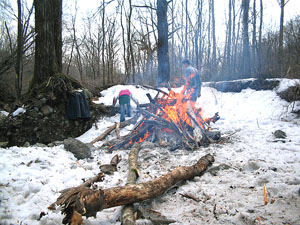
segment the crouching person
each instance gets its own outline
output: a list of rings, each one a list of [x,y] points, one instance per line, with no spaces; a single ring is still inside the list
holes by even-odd
[[[114,104],[114,107],[117,102],[118,99],[120,106],[120,122],[126,121],[125,120],[125,111],[127,112],[127,116],[130,117],[131,117],[131,109],[130,100],[133,100],[138,106],[138,101],[133,97],[129,89],[124,89],[119,92],[118,96],[113,98],[113,106]]]

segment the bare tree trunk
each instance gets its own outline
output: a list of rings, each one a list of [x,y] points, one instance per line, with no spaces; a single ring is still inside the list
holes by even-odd
[[[228,25],[227,33],[226,38],[227,36],[227,41],[225,54],[226,54],[224,58],[225,58],[225,62],[224,60],[225,66],[224,64],[225,70],[225,74],[227,75],[231,74],[231,53],[232,45],[231,47],[232,35],[232,0],[229,0],[228,11],[228,22],[227,27]]]
[[[189,49],[188,40],[189,42],[188,33],[188,28],[189,24],[188,15],[189,15],[188,8],[188,0],[185,0],[185,57],[186,59],[189,58]]]
[[[257,47],[256,34],[256,0],[253,0],[253,23],[252,40],[252,63],[251,67],[254,68],[256,68],[256,51]],[[253,69],[252,72],[253,74]]]
[[[75,13],[74,18],[72,15],[72,32],[73,30],[72,44],[70,56],[69,61],[67,67],[67,69],[66,74],[69,75],[70,66],[71,66],[73,59],[73,55],[74,49],[76,45],[75,42],[76,44],[76,31],[75,26],[76,22],[77,8],[77,2],[74,4],[76,4],[75,9]]]
[[[102,65],[103,87],[106,83],[106,81],[105,77],[106,73],[105,58],[105,38],[106,34],[105,29],[105,0],[103,0],[102,5],[103,3],[102,16],[102,44],[101,48],[102,46],[101,53]]]
[[[168,33],[169,35],[168,28],[167,14],[168,6],[168,1],[166,0],[157,0],[157,20],[158,42],[157,44],[158,48],[157,52],[158,62],[158,83],[159,85],[165,83],[167,83],[170,79],[170,69],[169,58],[168,37]]]
[[[199,70],[201,66],[202,68],[203,53],[203,49],[202,45],[203,41],[202,39],[203,21],[203,0],[198,0],[197,3],[198,19],[197,17],[198,23],[197,29],[196,31],[197,33],[195,34],[196,40],[196,61],[196,65]]]
[[[285,0],[278,0],[280,7],[281,11],[280,20],[280,24],[279,39],[278,54],[278,58],[279,74],[280,72],[283,76],[283,62],[282,62],[284,57],[283,56],[283,42],[284,34],[283,30],[284,20],[284,8],[286,4],[287,4],[289,0],[287,0],[285,3]]]
[[[211,10],[212,26],[212,40],[213,44],[212,59],[212,75],[215,76],[217,72],[217,68],[216,51],[216,41],[215,26],[215,22],[214,5],[214,0],[211,0]]]
[[[75,27],[76,19],[76,14],[74,18],[72,18],[72,23],[73,39],[74,37],[73,41],[75,46],[76,52],[75,60],[80,77],[80,81],[83,82],[83,73],[82,58],[80,50],[80,46],[79,46],[76,34],[76,25]],[[76,11],[77,13],[77,8]]]
[[[90,217],[91,216],[96,216],[97,212],[107,208],[135,203],[160,196],[173,185],[180,181],[192,179],[196,176],[201,176],[204,171],[211,165],[214,160],[214,156],[208,154],[200,158],[197,163],[191,166],[184,166],[178,167],[172,171],[160,177],[148,182],[134,185],[128,185],[101,190],[93,190],[89,188],[81,186],[64,190],[55,203],[48,207],[53,210],[55,204],[63,206],[62,212],[66,215],[63,221],[64,224],[78,225],[82,223],[82,216]]]
[[[132,0],[129,0],[129,12],[127,24],[127,29],[128,27],[127,33],[128,57],[129,61],[130,61],[129,65],[131,65],[130,72],[131,77],[130,82],[135,83],[135,60],[133,48],[132,37],[132,33],[131,28],[133,7],[132,4]]]
[[[17,54],[15,66],[16,77],[15,78],[15,86],[17,98],[20,98],[21,96],[22,89],[22,85],[23,67],[22,69],[23,63],[23,33],[22,14],[22,9],[21,0],[19,0],[17,1],[18,9],[18,25],[17,44]]]
[[[249,14],[249,4],[250,0],[242,0],[243,19],[243,55],[242,62],[241,75],[244,77],[249,77],[251,71],[250,70],[250,55],[249,36],[248,32]]]
[[[261,59],[262,61],[261,53],[262,55],[262,35],[263,19],[263,2],[264,1],[260,0],[260,17],[259,32],[258,49],[258,70],[260,75],[262,72],[262,64]]]
[[[237,43],[237,38],[238,40],[236,33],[237,35],[236,28],[236,15],[235,4],[235,0],[232,0],[232,13],[233,17],[232,34],[232,48],[231,65],[231,74],[230,79],[234,79],[233,78],[235,75],[236,71],[236,67]],[[239,31],[239,24],[238,26],[238,33]]]
[[[176,74],[176,66],[175,57],[176,59],[175,52],[175,36],[173,32],[174,32],[175,28],[175,5],[173,0],[171,3],[171,11],[172,19],[171,17],[172,22],[171,23],[172,29],[171,48],[171,70],[170,68],[171,75],[171,79],[173,82]]]
[[[206,80],[209,81],[211,78],[211,19],[212,21],[211,14],[211,5],[209,0],[209,13],[208,18],[209,16],[208,20],[207,39],[208,43],[207,46],[207,50],[206,63],[209,69],[208,76],[207,78],[206,76]]]
[[[35,57],[34,76],[31,84],[31,88],[36,85],[43,83],[45,81],[50,77],[57,73],[62,72],[62,0],[34,0],[35,12],[35,29],[36,33],[35,52]]]
[[[123,16],[124,4],[124,0],[121,0],[120,4],[119,2],[121,9],[120,22],[122,33],[123,52],[123,56],[125,71],[125,80],[129,80],[129,72],[130,74],[129,64],[127,56],[127,52],[126,49],[127,49],[126,45],[125,34],[125,30],[123,22]]]

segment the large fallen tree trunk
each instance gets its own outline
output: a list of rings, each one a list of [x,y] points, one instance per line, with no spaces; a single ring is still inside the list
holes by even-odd
[[[71,195],[68,191],[64,191],[54,204],[63,206],[62,212],[66,215],[63,221],[64,224],[78,225],[83,224],[82,216],[90,217],[91,216],[96,216],[96,213],[104,209],[112,207],[130,204],[157,197],[161,195],[173,185],[180,181],[192,179],[196,176],[200,176],[214,160],[214,156],[208,154],[200,158],[197,163],[191,166],[184,166],[178,167],[172,171],[156,179],[144,183],[132,185],[128,185],[106,189],[95,190],[85,187],[80,187],[69,189],[72,190]]]

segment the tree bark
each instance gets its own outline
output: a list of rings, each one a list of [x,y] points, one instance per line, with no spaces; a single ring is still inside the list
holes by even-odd
[[[212,155],[208,154],[200,158],[197,163],[191,166],[184,166],[178,167],[172,171],[162,176],[151,181],[134,185],[128,185],[101,190],[93,190],[85,187],[79,188],[74,193],[74,187],[71,194],[67,191],[62,194],[54,204],[63,206],[62,212],[66,215],[63,221],[64,224],[78,225],[82,223],[82,216],[90,217],[91,216],[96,216],[97,212],[107,208],[135,203],[160,196],[172,186],[180,181],[192,179],[196,176],[201,176],[206,169],[213,163],[214,159]]]
[[[158,60],[158,85],[165,84],[170,80],[170,68],[169,59],[168,38],[168,23],[167,19],[168,1],[166,0],[157,0],[157,20],[158,40],[158,44],[157,42],[158,50],[157,54]]]
[[[241,70],[242,74],[241,74],[243,78],[249,77],[251,71],[250,70],[250,55],[249,36],[248,30],[249,24],[249,4],[250,0],[242,0],[243,19],[242,21],[243,27],[243,53],[242,66]]]
[[[262,69],[262,35],[263,19],[263,2],[264,1],[260,0],[260,16],[259,29],[258,46],[258,65],[259,77],[261,77]]]
[[[282,76],[283,70],[282,72],[283,65],[282,61],[283,57],[283,38],[284,34],[283,30],[284,18],[284,8],[286,3],[285,0],[280,0],[280,3],[279,3],[281,11],[280,20],[280,25],[279,38],[278,55],[278,61],[279,71],[281,74]]]
[[[16,95],[19,100],[21,97],[22,88],[22,84],[23,68],[22,69],[23,63],[23,27],[22,20],[23,22],[22,16],[23,12],[21,2],[20,0],[17,1],[18,9],[18,25],[17,44],[17,54],[15,66],[16,77],[15,78],[15,83]]]
[[[212,61],[211,66],[212,74],[214,77],[217,73],[217,66],[216,49],[216,43],[215,24],[215,15],[214,10],[215,12],[214,5],[214,0],[211,0],[211,10],[212,26],[212,40],[213,44],[212,49],[213,47],[212,54]]]
[[[35,57],[34,76],[32,81],[31,88],[34,86],[42,83],[50,77],[57,73],[62,72],[62,0],[34,0],[35,12],[35,29],[36,33],[35,50]]]
[[[129,166],[129,170],[127,178],[127,185],[136,184],[136,181],[139,176],[138,163],[138,154],[140,149],[140,145],[139,144],[135,144],[131,149],[129,154],[128,161]],[[133,225],[135,224],[134,217],[134,209],[133,204],[128,204],[126,205],[125,205],[122,211],[122,220],[121,220],[123,225]]]
[[[257,19],[256,10],[256,0],[254,0],[253,3],[253,10],[252,8],[253,12],[252,14],[253,16],[253,22],[252,26],[253,24],[252,39],[252,65],[250,65],[254,68],[257,68],[256,63],[256,52],[257,48],[256,33],[256,17]],[[252,70],[251,72],[253,73],[254,71]]]
[[[197,23],[197,28],[195,34],[195,43],[196,61],[196,68],[200,69],[201,66],[202,68],[203,52],[203,40],[202,36],[203,28],[203,0],[197,0],[197,8],[198,14]]]
[[[227,33],[226,35],[227,39],[226,48],[224,52],[225,52],[225,58],[224,56],[225,62],[225,66],[224,64],[225,70],[225,74],[227,77],[230,73],[231,74],[232,69],[231,68],[231,56],[232,42],[231,44],[232,38],[232,0],[229,0],[228,13],[228,18]]]

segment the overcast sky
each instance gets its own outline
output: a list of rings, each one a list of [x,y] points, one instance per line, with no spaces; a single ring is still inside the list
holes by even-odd
[[[264,21],[266,25],[275,25],[273,26],[279,25],[280,13],[280,8],[278,2],[278,0],[263,0],[264,8]],[[285,7],[285,21],[288,21],[289,19],[293,18],[297,15],[300,15],[300,0],[288,0],[288,1]],[[220,19],[221,21],[224,20],[224,15],[225,9],[227,12],[228,6],[228,0],[215,0],[215,13],[216,17]],[[87,0],[77,0],[81,12],[85,12],[89,10],[94,10],[100,5],[101,1],[97,0],[88,0],[88,4],[87,5]],[[72,0],[64,0],[65,4],[69,4],[70,2],[74,3],[74,1]],[[256,0],[257,10],[259,10],[259,0]],[[252,7],[253,1],[254,0],[250,0],[250,4]],[[236,0],[237,3],[243,1],[241,0]],[[193,2],[195,0],[189,0],[189,2]],[[133,4],[135,1],[133,0]],[[175,0],[173,1],[177,1],[179,0]]]
[[[280,14],[280,7],[277,0],[263,0],[264,10],[263,12],[264,16],[264,24],[263,31],[267,32],[271,30],[274,31],[279,30]],[[226,29],[225,25],[228,11],[228,0],[215,0],[215,8],[216,26],[217,42],[220,43],[225,40]],[[86,0],[77,0],[78,8],[78,13],[82,14],[78,17],[85,17],[87,12],[94,12],[101,3],[103,1],[95,0],[88,0],[88,5]],[[288,1],[285,7],[285,15],[284,20],[286,22],[293,18],[297,15],[300,15],[300,0],[285,0]],[[64,0],[64,6],[69,9],[74,9],[74,0]],[[260,9],[260,1],[256,0],[256,8],[258,12]],[[133,0],[133,4],[139,4],[135,2],[144,2],[141,0]],[[189,0],[189,5],[192,6],[195,0]],[[236,0],[236,4],[240,4],[243,0]],[[251,8],[254,0],[250,0],[250,6]],[[179,0],[174,0],[175,2],[179,2]],[[257,20],[257,25],[259,22]]]
[[[280,0],[263,0],[264,8],[264,24],[265,28],[272,28],[273,30],[279,26],[280,16],[280,8],[278,2]],[[79,11],[81,17],[85,17],[88,11],[93,12],[97,9],[97,7],[101,4],[102,0],[77,0]],[[225,13],[228,9],[228,0],[215,0],[215,10],[216,22],[219,26],[224,23]],[[285,22],[286,22],[297,15],[300,15],[300,0],[284,0],[288,1],[285,7]],[[68,11],[74,9],[74,3],[77,1],[71,0],[63,0],[64,10],[64,14],[69,13],[65,11]],[[16,9],[16,0],[8,0],[12,5]],[[257,10],[259,10],[259,0],[256,0],[257,4]],[[27,0],[28,5],[31,5],[32,0]],[[133,5],[136,2],[142,2],[141,0],[137,1],[138,0],[133,0]],[[192,5],[193,0],[189,0],[189,4]],[[252,7],[253,0],[250,0],[250,4]],[[237,3],[242,2],[242,0],[236,0]],[[0,0],[1,2],[6,0]],[[173,1],[179,1],[175,0]]]

